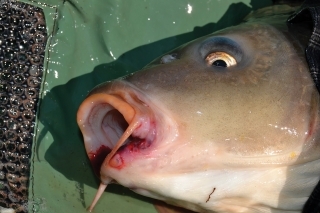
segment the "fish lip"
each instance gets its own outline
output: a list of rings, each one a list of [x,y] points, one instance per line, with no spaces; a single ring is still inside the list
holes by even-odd
[[[132,105],[136,112],[140,110],[140,114],[143,110],[143,113],[135,116],[140,116],[144,118],[143,122],[147,123],[147,131],[142,133],[141,134],[140,128],[144,125],[142,123],[133,131],[132,136],[137,139],[137,138],[142,139],[147,139],[153,143],[156,139],[156,134],[159,127],[155,124],[157,119],[155,115],[157,113],[153,109],[152,105],[152,101],[141,91],[128,81],[117,80],[113,82],[112,90],[115,91],[108,93],[110,94],[124,99],[128,104]],[[121,148],[127,147],[127,146],[134,141],[130,141],[124,144]],[[133,97],[134,100],[130,100],[129,97]]]
[[[144,135],[141,136],[141,131],[136,130],[131,134],[136,140],[129,140],[116,151],[113,155],[114,156],[118,154],[122,156],[125,152],[133,152],[138,153],[139,151],[144,152],[156,143],[156,136],[160,125],[155,125],[157,121],[153,108],[149,105],[153,105],[151,100],[141,91],[129,82],[120,80],[117,80],[104,87],[104,92],[101,92],[101,88],[93,91],[88,96],[103,93],[118,98],[132,106],[134,109],[139,111],[138,107],[145,109],[145,112],[139,115],[142,116],[147,126]],[[104,118],[95,120],[91,117],[97,116],[107,115],[111,110],[118,110],[111,106],[107,106],[103,113],[99,113],[99,106],[93,105],[83,113],[85,107],[80,106],[77,117],[78,124],[82,132],[87,154],[94,169],[95,173],[99,176],[101,166],[103,166],[105,160],[114,147],[117,141],[113,141],[113,143],[107,142],[111,140],[104,130],[103,128],[97,128],[104,122]],[[124,165],[122,165],[116,166],[118,169]],[[123,127],[121,131],[125,131]],[[141,140],[140,142],[137,138]]]

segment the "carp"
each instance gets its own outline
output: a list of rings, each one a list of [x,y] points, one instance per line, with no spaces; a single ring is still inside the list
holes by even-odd
[[[129,188],[137,193],[197,212],[234,213],[232,212],[269,213],[300,212],[318,181],[320,176],[319,115],[319,94],[310,74],[304,51],[304,40],[290,32],[286,23],[287,14],[273,14],[265,16],[253,16],[240,25],[230,27],[192,41],[160,57],[142,70],[116,80],[104,83],[94,88],[80,106],[77,115],[77,121],[83,135],[86,151],[96,174],[101,182],[97,195],[89,209],[91,211],[108,184],[115,182]]]

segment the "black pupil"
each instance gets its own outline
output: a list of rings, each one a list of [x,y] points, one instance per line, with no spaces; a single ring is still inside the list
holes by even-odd
[[[227,67],[227,63],[223,60],[217,60],[213,62],[212,65],[214,66],[223,67]]]

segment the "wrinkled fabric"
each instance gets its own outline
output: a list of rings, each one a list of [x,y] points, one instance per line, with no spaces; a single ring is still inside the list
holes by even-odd
[[[309,65],[311,75],[314,80],[317,87],[318,91],[320,90],[320,38],[320,1],[316,0],[308,0],[304,2],[304,3],[298,11],[288,18],[288,23],[304,23],[306,24],[311,21],[313,25],[312,29],[312,33],[306,48],[306,58]]]
[[[29,192],[29,212],[85,212],[98,188],[99,180],[94,174],[89,164],[84,148],[83,140],[76,123],[76,113],[79,106],[90,90],[98,84],[133,72],[142,68],[157,57],[174,48],[194,39],[226,27],[239,24],[248,13],[252,10],[271,5],[271,0],[244,0],[240,2],[236,0],[213,0],[209,1],[167,0],[161,1],[155,0],[139,1],[101,0],[90,1],[86,0],[23,0],[28,3],[37,5],[44,10],[49,38],[47,43],[43,82],[41,96],[42,100],[38,109],[37,125],[32,156]],[[151,213],[156,212],[152,204],[152,200],[138,195],[125,188],[112,184],[94,209],[94,213],[107,212],[118,213],[127,212]]]
[[[293,15],[288,18],[288,23],[290,24],[301,23],[307,26],[310,21],[312,24],[312,32],[305,50],[306,58],[310,69],[310,73],[316,85],[319,92],[320,92],[320,0],[306,0],[299,10],[296,11]],[[306,203],[303,210],[303,213],[320,213],[320,182],[319,182]]]

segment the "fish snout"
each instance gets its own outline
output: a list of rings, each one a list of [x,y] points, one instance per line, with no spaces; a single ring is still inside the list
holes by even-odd
[[[77,121],[83,136],[87,154],[97,176],[101,177],[101,171],[103,167],[108,168],[114,168],[121,169],[125,164],[122,157],[124,152],[136,153],[148,148],[155,139],[156,134],[155,119],[154,113],[147,103],[149,101],[143,95],[133,89],[126,87],[112,87],[112,83],[107,83],[104,87],[103,93],[100,87],[91,93],[83,102],[80,106],[77,115]]]

